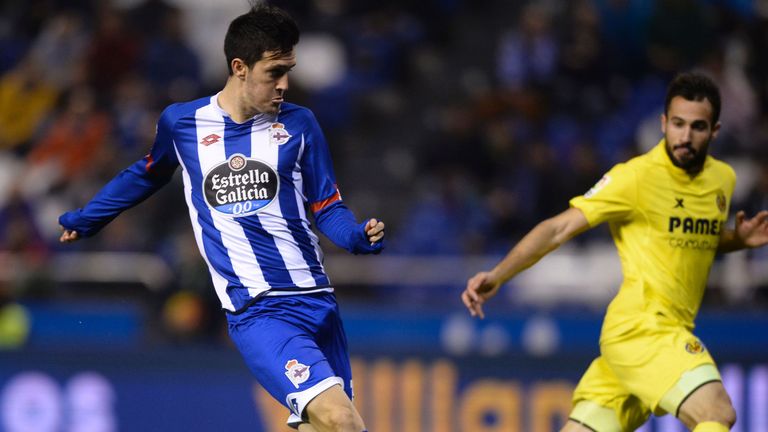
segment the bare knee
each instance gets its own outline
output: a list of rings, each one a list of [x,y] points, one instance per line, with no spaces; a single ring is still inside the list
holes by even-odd
[[[729,401],[724,404],[716,404],[711,412],[703,413],[697,424],[703,422],[717,422],[726,425],[730,430],[736,422],[736,414],[735,410]]]
[[[334,406],[314,415],[309,416],[310,425],[319,432],[359,432],[365,430],[362,420],[353,407],[339,406]]]
[[[729,404],[727,408],[727,414],[723,419],[724,424],[726,424],[729,428],[733,427],[737,420],[737,415],[735,410],[732,405]]]
[[[333,386],[325,391],[309,402],[306,409],[306,413],[308,417],[309,424],[318,432],[360,432],[365,429],[363,421],[350,400],[339,386]]]
[[[699,423],[706,422],[715,422],[723,424],[730,428],[736,423],[736,413],[729,397],[720,383],[718,383],[705,389],[703,388],[695,393],[681,406],[679,417],[692,431]]]
[[[716,422],[725,425],[730,429],[736,423],[736,414],[734,409],[730,406],[725,406],[727,407],[713,408],[713,411],[709,411],[703,412],[687,421],[681,417],[681,420],[692,430],[699,424],[705,422]]]
[[[359,416],[351,407],[336,407],[328,411],[325,421],[327,427],[334,431],[351,431],[358,432],[363,430],[364,428]]]

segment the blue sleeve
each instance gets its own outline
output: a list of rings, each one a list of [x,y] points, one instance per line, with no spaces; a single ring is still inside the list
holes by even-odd
[[[372,247],[365,232],[366,221],[358,225],[352,212],[343,204],[340,192],[337,186],[329,149],[326,140],[313,114],[307,110],[305,141],[305,148],[302,164],[302,175],[304,182],[304,191],[315,218],[318,229],[336,245],[354,254],[379,254],[384,246],[383,241],[376,242]]]
[[[93,199],[82,208],[64,213],[59,218],[59,224],[67,229],[76,231],[80,237],[88,237],[95,234],[122,212],[140,203],[170,181],[179,164],[173,146],[171,131],[172,126],[167,110],[161,116],[158,126],[155,141],[149,154],[121,172],[99,191]]]
[[[321,232],[329,238],[336,245],[354,254],[378,254],[384,249],[384,240],[381,240],[371,245],[365,232],[366,221],[358,225],[352,212],[342,202],[337,202],[332,205],[324,209],[315,215],[316,223]]]
[[[304,143],[305,147],[302,159],[302,177],[304,181],[305,196],[312,207],[313,212],[317,212],[323,207],[331,204],[336,201],[340,200],[340,197],[328,202],[338,191],[330,153],[326,140],[313,114],[307,109],[305,122]]]

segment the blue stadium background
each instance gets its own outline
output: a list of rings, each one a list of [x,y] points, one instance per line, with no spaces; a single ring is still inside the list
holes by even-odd
[[[698,69],[717,79],[723,93],[722,131],[711,152],[735,166],[739,177],[733,208],[751,213],[768,207],[768,6],[763,0],[687,0],[405,1],[299,0],[273,2],[290,10],[300,23],[302,36],[288,99],[313,108],[328,137],[344,199],[359,216],[376,216],[387,222],[388,250],[378,257],[350,257],[323,239],[327,267],[337,288],[352,351],[357,402],[372,432],[549,431],[558,429],[568,412],[570,391],[596,352],[602,314],[622,278],[613,247],[604,228],[583,235],[510,283],[491,306],[486,321],[471,321],[457,298],[469,276],[496,263],[516,240],[541,219],[563,210],[569,198],[587,190],[610,166],[657,144],[665,84],[676,71]],[[228,21],[248,8],[245,0],[6,0],[0,3],[0,432],[212,431],[236,428],[268,432],[282,431],[285,414],[254,382],[226,337],[221,312],[191,234],[179,178],[139,207],[123,214],[97,237],[65,247],[58,244],[57,214],[83,204],[106,180],[147,152],[158,114],[166,104],[217,92],[227,77],[221,46]],[[696,330],[719,363],[739,416],[736,432],[768,432],[768,249],[718,257],[712,272]],[[682,426],[668,416],[650,421],[644,432],[681,431]]]

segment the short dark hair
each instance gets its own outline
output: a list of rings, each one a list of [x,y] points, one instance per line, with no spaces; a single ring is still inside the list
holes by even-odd
[[[224,40],[224,48],[229,74],[233,73],[231,64],[233,59],[238,58],[242,59],[248,67],[252,67],[255,63],[261,59],[264,52],[271,51],[283,54],[289,53],[298,42],[300,33],[297,24],[288,13],[277,7],[266,5],[254,5],[250,11],[234,19],[230,24]]]
[[[668,87],[665,102],[665,107],[664,111],[667,115],[672,99],[678,95],[689,101],[702,101],[705,99],[709,101],[712,107],[712,126],[718,123],[721,110],[721,98],[719,88],[712,79],[700,73],[687,72],[678,74],[671,82]]]

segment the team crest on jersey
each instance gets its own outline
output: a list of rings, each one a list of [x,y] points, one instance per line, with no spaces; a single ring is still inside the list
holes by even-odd
[[[285,144],[292,136],[287,131],[283,123],[276,122],[271,125],[269,129],[269,135],[270,143],[278,145]]]
[[[722,213],[725,213],[726,209],[727,201],[725,195],[722,190],[718,190],[716,197],[716,202],[718,210]]]
[[[702,353],[706,350],[703,344],[697,339],[693,339],[693,340],[687,342],[685,346],[686,351],[691,354],[698,354]]]
[[[301,363],[295,359],[291,359],[286,363],[285,367],[286,371],[285,374],[295,387],[298,389],[300,384],[306,382],[310,375],[310,366],[305,365]]]
[[[210,170],[204,177],[202,186],[206,203],[217,212],[238,217],[253,214],[261,210],[274,201],[279,189],[279,183],[277,174],[271,166],[259,160],[248,158],[241,154],[234,154],[226,161],[221,163]]]
[[[610,183],[611,177],[606,174],[590,189],[584,194],[584,198],[589,198],[594,195]]]

